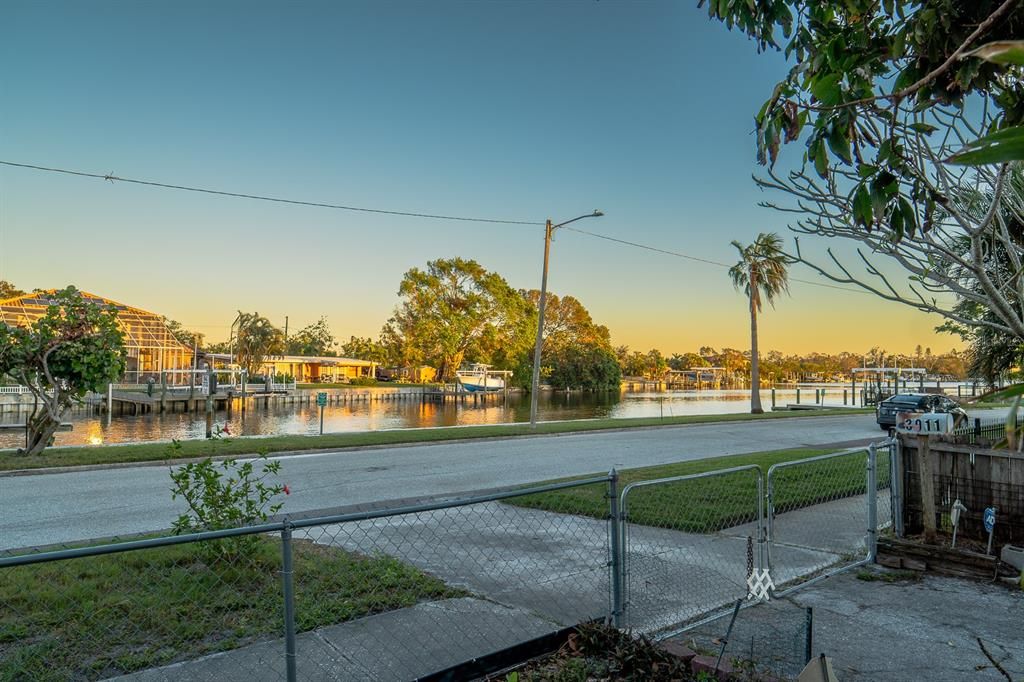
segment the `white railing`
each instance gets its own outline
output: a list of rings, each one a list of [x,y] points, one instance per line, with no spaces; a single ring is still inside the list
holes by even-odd
[[[282,383],[274,382],[270,382],[270,389],[272,392],[281,391],[292,391],[296,390],[297,382],[293,381],[291,382],[280,382]]]
[[[9,394],[18,395],[30,393],[30,389],[24,386],[17,385],[13,386],[0,386],[0,394]]]

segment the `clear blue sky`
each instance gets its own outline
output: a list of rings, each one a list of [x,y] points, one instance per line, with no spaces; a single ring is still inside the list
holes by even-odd
[[[780,55],[757,55],[751,42],[713,22],[691,2],[144,2],[7,2],[0,9],[0,159],[234,191],[386,209],[529,220],[566,219],[600,207],[608,216],[578,223],[584,229],[721,261],[734,260],[730,239],[749,240],[762,230],[786,231],[784,217],[755,205],[763,196],[754,186],[753,115],[786,68]],[[338,336],[376,335],[394,306],[402,272],[438,257],[471,256],[521,288],[538,288],[543,229],[369,215],[214,197],[0,167],[0,276],[24,288],[76,286],[175,318],[215,339],[223,338],[236,309],[255,310],[295,329],[325,315]],[[701,345],[749,347],[744,298],[733,291],[722,268],[633,249],[563,230],[553,246],[550,290],[578,297],[621,344],[681,353]],[[762,348],[789,351],[862,350],[877,344],[902,352],[921,342],[937,351],[952,346],[952,338],[930,333],[937,320],[868,296],[794,284],[791,297],[763,320]]]

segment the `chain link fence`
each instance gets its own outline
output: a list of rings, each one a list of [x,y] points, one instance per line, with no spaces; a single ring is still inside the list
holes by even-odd
[[[563,504],[575,511],[576,498],[591,498],[606,506],[611,476],[447,500],[407,507],[272,523],[228,530],[0,556],[0,680],[85,680],[115,678],[143,682],[170,680],[409,680],[590,620],[609,618],[611,551],[610,520],[558,511]],[[530,498],[543,498],[545,510],[529,508]]]
[[[883,509],[882,523],[890,523],[892,518],[890,502],[891,460],[886,442],[885,456],[878,458],[875,444],[866,449],[857,449],[772,465],[767,474],[766,514],[768,542],[768,562],[777,596],[783,596],[800,583],[818,577],[823,577],[873,559],[879,526],[879,509]]]
[[[875,531],[890,522],[890,458],[872,448],[774,465],[766,475],[755,465],[632,483],[619,492],[617,474],[548,485],[460,496],[413,505],[326,516],[286,519],[244,528],[176,536],[160,535],[67,548],[0,553],[0,680],[86,680],[116,678],[141,682],[205,680],[406,680],[433,674],[596,618],[659,638],[706,626],[740,600],[753,605],[749,577],[769,567],[779,589],[862,562],[871,556]]]
[[[624,488],[622,495],[625,600],[626,624],[635,631],[652,634],[678,629],[724,609],[748,594],[747,578],[763,564],[763,521],[762,517],[763,477],[760,467],[751,465],[699,474],[632,483]]]

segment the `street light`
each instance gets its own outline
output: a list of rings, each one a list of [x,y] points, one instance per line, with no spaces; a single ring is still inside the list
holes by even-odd
[[[579,219],[600,217],[604,215],[599,209],[592,212],[554,225],[550,219],[546,221],[543,267],[542,282],[540,294],[538,313],[538,323],[534,356],[531,389],[530,428],[536,428],[538,400],[540,367],[543,339],[543,327],[544,321],[550,244],[555,230]]]

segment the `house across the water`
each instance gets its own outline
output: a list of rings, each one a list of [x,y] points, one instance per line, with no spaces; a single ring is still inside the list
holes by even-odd
[[[166,372],[169,383],[183,382],[188,380],[184,373],[193,366],[193,349],[180,342],[167,326],[164,317],[153,313],[79,290],[78,295],[83,299],[100,307],[117,311],[117,323],[123,333],[127,357],[126,373],[122,380],[129,383],[143,383],[150,379],[159,382],[161,374]],[[38,291],[0,301],[0,323],[16,327],[28,327],[46,314],[47,308],[55,303],[56,289]]]
[[[288,375],[298,383],[340,382],[363,377],[375,378],[377,363],[372,361],[330,356],[309,356],[275,355],[266,358],[260,369],[260,374],[275,376]],[[234,356],[226,353],[206,353],[204,357],[214,369],[228,368],[234,366]]]

